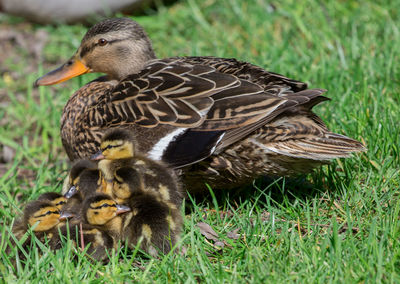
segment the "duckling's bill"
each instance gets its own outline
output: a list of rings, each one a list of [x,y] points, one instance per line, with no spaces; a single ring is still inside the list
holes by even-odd
[[[101,150],[91,156],[90,159],[93,160],[100,160],[105,159],[105,157],[102,152]]]
[[[36,80],[34,86],[44,86],[56,84],[63,82],[72,78],[92,71],[86,66],[78,59],[73,57],[68,61],[64,64],[58,68],[48,73]]]
[[[71,218],[75,216],[76,215],[70,212],[64,211],[62,212],[61,213],[59,219],[60,221],[64,221]]]
[[[77,192],[77,190],[76,185],[75,187],[74,185],[70,187],[68,191],[64,194],[64,197],[68,199],[75,195]]]
[[[125,205],[116,204],[118,205],[116,205],[117,209],[116,213],[117,215],[121,214],[131,211],[131,208]]]

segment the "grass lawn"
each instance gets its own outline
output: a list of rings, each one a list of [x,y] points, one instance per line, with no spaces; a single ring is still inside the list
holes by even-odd
[[[196,0],[185,0],[135,19],[144,26],[150,36],[159,57],[182,55],[212,55],[242,59],[293,78],[308,82],[310,87],[329,89],[326,95],[333,100],[314,108],[331,130],[365,142],[369,151],[348,159],[337,160],[311,174],[294,179],[260,180],[240,191],[210,193],[206,196],[187,199],[182,244],[187,250],[186,255],[172,254],[156,259],[122,249],[106,265],[91,262],[80,254],[76,256],[68,247],[54,253],[39,244],[27,253],[30,260],[12,265],[13,255],[4,252],[7,233],[26,202],[47,191],[59,191],[69,165],[60,141],[59,122],[63,106],[74,90],[98,75],[89,74],[54,87],[32,89],[34,80],[70,57],[78,46],[86,28],[79,25],[40,26],[24,23],[21,19],[0,15],[1,48],[0,61],[0,222],[0,282],[105,282],[166,282],[253,283],[290,281],[323,283],[400,282],[400,133],[400,67],[400,1],[330,1]],[[222,248],[203,236],[197,224],[203,221],[212,227]]]

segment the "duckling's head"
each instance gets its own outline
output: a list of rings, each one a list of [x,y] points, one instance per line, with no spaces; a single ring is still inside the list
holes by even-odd
[[[37,200],[27,204],[24,211],[24,221],[26,225],[32,226],[36,225],[33,230],[37,232],[50,230],[60,223],[60,222],[68,217],[70,217],[70,213],[63,213],[54,205],[50,201]]]
[[[61,194],[56,192],[47,192],[40,195],[37,200],[48,201],[55,205],[60,211],[65,203],[66,205],[67,200],[68,199]]]
[[[97,192],[103,192],[103,188],[105,187],[105,182],[103,178],[102,172],[98,169],[91,169],[85,168],[79,175],[75,180],[77,182],[71,186],[64,196],[67,198],[70,198],[76,194],[79,193],[82,199]]]
[[[90,72],[98,72],[105,73],[112,79],[120,80],[128,75],[138,73],[148,61],[155,58],[155,55],[150,41],[145,31],[139,24],[132,20],[127,18],[113,18],[102,21],[90,28],[83,38],[80,46],[76,52],[69,61],[57,69],[48,73],[36,81],[35,85],[50,85],[59,83],[79,75]]]
[[[82,159],[73,164],[73,165],[66,179],[65,179],[62,192],[65,194],[68,192],[72,192],[77,189],[76,188],[79,182],[81,173],[85,170],[88,169],[97,169],[97,164],[89,160],[83,159]],[[72,196],[74,194],[70,195],[70,194],[65,196],[68,198]]]
[[[119,159],[130,158],[134,157],[135,153],[135,139],[132,134],[128,131],[124,129],[118,128],[108,130],[103,136],[100,145],[100,151],[91,157],[92,160],[98,160],[102,159],[113,160]]]
[[[109,195],[99,193],[92,196],[86,199],[85,200],[83,206],[83,213],[82,215],[86,222],[92,225],[103,225],[110,221],[114,218],[123,213],[127,212],[131,210],[130,208],[124,205],[120,205],[115,202]]]

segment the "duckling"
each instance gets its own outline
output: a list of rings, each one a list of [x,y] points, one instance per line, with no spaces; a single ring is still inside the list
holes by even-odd
[[[63,210],[75,213],[74,214],[74,218],[70,219],[70,223],[75,224],[81,222],[81,209],[83,204],[83,200],[89,196],[93,195],[97,192],[103,192],[105,187],[103,176],[101,171],[97,169],[92,169],[85,168],[74,181],[75,185],[71,186],[69,190],[65,193],[65,197],[68,201]]]
[[[120,214],[130,211],[129,207],[123,205],[119,205],[109,196],[103,193],[93,193],[93,194],[85,198],[82,205],[81,211],[79,214],[80,218],[79,222],[73,222],[61,229],[61,234],[67,238],[72,240],[74,245],[83,249],[88,246],[86,253],[92,258],[99,261],[105,261],[108,255],[107,251],[113,248],[116,248],[121,235],[122,227],[122,219]],[[61,248],[62,242],[58,239],[50,244],[53,249]]]
[[[107,192],[112,191],[115,198],[114,185],[121,189],[121,182],[116,178],[118,169],[128,167],[135,169],[129,172],[133,175],[129,178],[130,185],[134,184],[139,187],[141,191],[150,193],[164,201],[180,206],[184,197],[184,194],[175,172],[171,169],[161,162],[153,160],[137,153],[136,148],[135,139],[130,132],[120,128],[108,130],[102,138],[99,152],[92,156],[92,160],[100,160],[98,167],[104,174],[107,186]]]
[[[62,210],[63,206],[67,203],[67,198],[62,195],[62,194],[55,192],[47,192],[40,195],[37,200],[49,201],[50,202],[54,205],[60,210]]]
[[[98,229],[106,232],[110,234],[113,238],[115,243],[121,239],[122,225],[122,218],[120,214],[131,211],[131,208],[125,205],[121,205],[116,203],[109,195],[102,193],[97,193],[91,196],[90,196],[84,200],[81,213],[82,219],[84,223],[91,225]]]
[[[66,219],[72,216],[66,212],[61,212],[59,208],[55,205],[48,201],[41,200],[37,200],[29,203],[25,207],[23,216],[13,227],[12,231],[16,238],[20,241],[22,241],[22,247],[24,248],[31,243],[30,235],[24,241],[23,238],[28,229],[31,228],[35,236],[42,242],[50,239],[54,236],[58,235],[57,227],[61,225],[65,219]]]
[[[97,167],[96,163],[86,159],[81,159],[74,163],[70,170],[68,175],[64,181],[62,192],[62,194],[65,194],[72,186],[76,186],[77,182],[78,184],[80,174],[86,169],[97,169]]]
[[[118,185],[114,185],[113,189],[117,196],[123,195],[125,197],[129,195],[129,199],[125,201],[132,210],[125,218],[123,229],[123,240],[127,242],[132,248],[141,240],[140,248],[155,257],[159,251],[165,253],[169,252],[179,239],[180,234],[182,229],[183,219],[180,211],[181,203],[177,204],[172,203],[164,199],[160,196],[156,196],[150,192],[142,189],[142,187],[138,187],[137,180],[134,173],[135,169],[128,167],[124,167],[116,170],[115,181]],[[174,192],[178,188],[173,188]],[[165,191],[168,192],[168,187]]]
[[[127,214],[124,222],[122,239],[127,242],[130,246],[135,246],[142,238],[141,248],[152,256],[156,256],[159,250],[167,254],[179,239],[183,223],[182,216],[180,211],[181,203],[176,204],[165,200],[165,196],[159,195],[155,195],[147,190],[136,168],[130,167],[120,167],[115,170],[113,185],[113,192],[117,200],[121,200],[131,208],[132,212]],[[179,192],[179,188],[174,184],[175,188],[170,189],[166,188],[166,192],[170,191]]]
[[[105,184],[102,173],[99,169],[84,169],[75,180],[75,184],[71,186],[65,194],[64,197],[68,199],[78,194],[80,199],[83,200],[88,196],[96,192],[103,192],[104,190]]]

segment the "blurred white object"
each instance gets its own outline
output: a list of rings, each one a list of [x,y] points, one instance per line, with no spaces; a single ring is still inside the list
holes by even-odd
[[[23,17],[31,21],[42,23],[70,23],[83,21],[89,17],[110,14],[118,11],[129,12],[149,4],[153,0],[67,0],[69,1],[61,0],[0,0],[0,11],[10,14]]]

